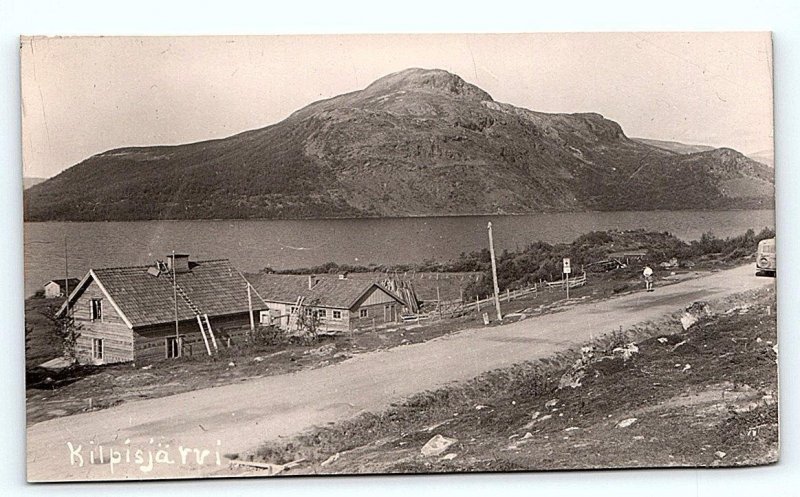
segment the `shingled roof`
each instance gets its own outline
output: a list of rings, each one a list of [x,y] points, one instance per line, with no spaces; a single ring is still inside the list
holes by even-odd
[[[135,266],[97,269],[91,269],[70,297],[70,303],[78,298],[91,281],[96,281],[131,327],[136,327],[160,324],[175,321],[175,304],[172,274],[167,272],[157,275],[147,273],[153,266]],[[177,286],[200,311],[210,317],[248,312],[247,281],[226,259],[190,262],[191,271],[175,274]],[[177,314],[179,320],[195,319],[195,313],[179,292],[177,300]],[[267,308],[256,292],[250,292],[254,311]]]
[[[401,299],[378,283],[362,279],[339,279],[331,277],[312,278],[313,287],[309,290],[309,277],[300,275],[289,275],[262,273],[248,277],[252,285],[266,302],[295,303],[300,295],[304,297],[306,302],[315,306],[342,309],[351,309],[371,288],[376,287],[396,299],[399,303],[404,304]]]

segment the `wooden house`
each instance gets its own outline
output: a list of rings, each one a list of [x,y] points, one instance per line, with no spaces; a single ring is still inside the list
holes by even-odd
[[[263,274],[249,277],[253,286],[266,303],[269,309],[261,313],[259,317],[262,323],[275,325],[283,329],[292,329],[298,312],[313,318],[318,331],[332,332],[367,329],[401,321],[401,316],[406,305],[402,299],[378,283],[362,279],[350,279],[343,275],[319,277],[315,276]]]
[[[51,298],[66,297],[66,293],[72,292],[72,289],[76,288],[80,280],[76,278],[71,278],[67,279],[60,279],[52,280],[45,284],[43,288],[45,298]]]
[[[153,266],[144,266],[91,269],[77,285],[59,311],[59,317],[68,312],[74,319],[79,336],[76,342],[80,362],[102,364],[133,361],[143,363],[192,354],[205,354],[214,347],[223,347],[247,333],[261,311],[267,309],[267,304],[248,288],[249,282],[226,260],[189,261],[189,255],[178,254],[168,256],[167,261]]]

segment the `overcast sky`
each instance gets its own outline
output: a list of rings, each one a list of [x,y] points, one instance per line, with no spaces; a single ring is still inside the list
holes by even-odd
[[[24,39],[21,48],[22,103],[24,176],[48,178],[98,152],[125,146],[183,143],[227,136],[278,122],[310,102],[362,88],[383,75],[410,67],[447,69],[490,93],[495,100],[544,112],[597,112],[619,123],[627,135],[735,148],[745,154],[772,150],[772,61],[770,36],[766,33],[662,34],[631,33],[593,34],[209,37],[160,37],[48,38]]]

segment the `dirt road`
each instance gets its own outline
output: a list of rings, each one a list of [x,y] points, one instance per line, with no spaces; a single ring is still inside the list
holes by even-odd
[[[652,293],[639,292],[596,303],[585,303],[563,312],[532,318],[508,325],[468,330],[419,344],[360,355],[336,365],[160,398],[124,404],[111,409],[45,421],[28,427],[28,480],[49,481],[100,479],[178,478],[228,475],[225,454],[253,449],[265,440],[295,434],[313,426],[343,420],[363,411],[378,411],[413,394],[477,376],[483,372],[519,362],[544,357],[616,329],[659,318],[699,300],[713,300],[746,290],[774,285],[774,279],[754,277],[752,264],[660,288]]]

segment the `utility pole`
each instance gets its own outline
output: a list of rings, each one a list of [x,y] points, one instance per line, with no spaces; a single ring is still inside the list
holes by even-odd
[[[181,352],[180,336],[179,329],[178,310],[177,297],[177,287],[175,265],[175,252],[176,251],[172,250],[172,259],[171,263],[172,271],[173,286],[174,308],[174,312],[176,340],[176,346],[178,349],[178,357]]]
[[[254,324],[253,309],[252,304],[251,289],[249,281],[247,283],[247,292],[248,304],[250,323],[250,331],[253,332],[255,327]]]
[[[70,313],[69,297],[70,297],[69,277],[68,264],[68,255],[67,236],[65,233],[64,240],[64,248],[65,270],[65,285],[66,307],[66,316],[69,317]]]
[[[497,277],[497,273],[495,255],[493,240],[492,224],[490,220],[488,224],[488,230],[490,251],[492,271],[494,291],[494,296],[497,318],[500,322],[502,319],[499,298],[499,289]]]

